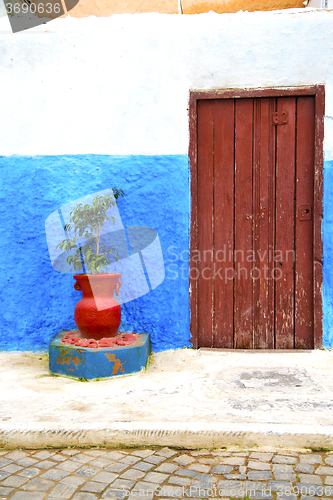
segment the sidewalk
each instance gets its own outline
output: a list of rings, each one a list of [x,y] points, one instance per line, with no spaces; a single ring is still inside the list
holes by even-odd
[[[182,349],[154,354],[147,371],[129,376],[91,382],[84,382],[49,375],[46,355],[1,352],[0,357],[0,447],[29,449],[51,447],[86,446],[122,447],[141,446],[166,446],[183,448],[276,449],[333,449],[333,351],[256,352],[252,351],[218,351]]]

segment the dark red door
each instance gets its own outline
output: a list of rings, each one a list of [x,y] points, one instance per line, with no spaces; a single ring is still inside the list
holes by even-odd
[[[314,347],[313,262],[313,239],[315,100],[313,96],[296,97],[216,99],[203,99],[198,101],[197,122],[197,249],[191,256],[197,263],[197,326],[199,347],[288,349],[301,348],[310,349]]]

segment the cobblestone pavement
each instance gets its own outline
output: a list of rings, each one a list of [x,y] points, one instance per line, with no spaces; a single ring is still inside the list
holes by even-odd
[[[315,452],[303,453],[242,451],[244,452],[211,451],[207,450],[183,451],[164,448],[160,449],[123,449],[119,450],[93,449],[30,450],[0,450],[0,500],[53,500],[68,499],[72,500],[121,499],[138,500],[189,498],[243,498],[293,500],[297,498],[311,499],[333,497],[333,453]]]

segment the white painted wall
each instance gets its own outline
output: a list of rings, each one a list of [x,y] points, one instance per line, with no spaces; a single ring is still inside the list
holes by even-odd
[[[263,87],[326,84],[325,152],[327,159],[333,159],[333,12],[302,9],[267,12],[224,14],[210,13],[190,16],[153,14],[115,15],[109,18],[59,19],[24,33],[11,34],[6,16],[0,19],[0,62],[1,116],[0,155],[21,154],[38,155],[57,154],[186,154],[188,149],[188,98],[190,89],[203,89],[237,87]]]

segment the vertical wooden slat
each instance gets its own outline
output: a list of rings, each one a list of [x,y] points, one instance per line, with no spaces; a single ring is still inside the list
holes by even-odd
[[[252,251],[252,229],[253,217],[252,184],[252,152],[253,130],[253,99],[236,99],[235,120],[235,241],[234,245],[235,257],[234,315],[234,348],[253,348],[252,329],[253,301],[252,303],[252,281],[251,274],[253,263],[248,258]]]
[[[254,236],[253,243],[255,262],[255,269],[253,273],[253,293],[254,323],[253,327],[254,335],[254,348],[272,349],[274,345],[274,304],[272,304],[272,296],[269,292],[272,285],[271,272],[271,255],[270,247],[272,243],[270,236],[275,233],[270,232],[270,224],[275,220],[271,216],[271,208],[275,205],[269,203],[270,197],[274,197],[274,186],[270,186],[270,171],[275,168],[274,145],[274,127],[272,123],[272,118],[274,99],[264,98],[255,100],[254,127],[254,224]]]
[[[198,326],[199,346],[204,347],[213,347],[213,288],[212,284],[213,274],[213,256],[214,200],[214,193],[213,189],[214,181],[214,142],[213,138],[214,120],[214,100],[200,100],[198,104],[198,212],[198,245],[200,261],[198,263]]]
[[[214,241],[215,252],[214,257],[215,268],[214,277],[214,347],[233,348],[233,290],[234,286],[233,275],[233,249],[234,227],[234,100],[230,99],[226,100],[215,100],[214,121]]]
[[[286,124],[277,125],[276,181],[276,218],[275,279],[275,296],[276,314],[275,319],[276,349],[294,349],[294,261],[290,257],[294,251],[295,211],[295,118],[296,102],[295,98],[282,98],[277,99],[277,111],[281,117],[283,112],[287,113],[288,120]]]
[[[323,323],[322,300],[323,266],[323,245],[321,231],[321,226],[323,214],[323,160],[324,123],[325,107],[325,86],[319,85],[316,89],[315,116],[315,164],[314,187],[314,256],[313,254],[314,266],[314,347],[317,349],[322,347],[323,343]]]
[[[190,138],[189,151],[191,182],[191,221],[190,244],[190,255],[194,253],[198,248],[198,218],[197,205],[198,183],[197,160],[197,123],[198,119],[197,112],[197,105],[198,101],[196,97],[193,93],[190,93],[189,111],[190,125]],[[196,275],[197,265],[196,261],[190,259],[189,282],[190,310],[190,325],[191,341],[194,349],[198,348],[198,291]]]
[[[313,324],[313,208],[314,166],[314,97],[299,97],[297,101],[297,127],[296,150],[296,235],[295,290],[295,348],[310,349],[314,347]],[[311,220],[300,220],[300,205],[308,204],[309,208],[304,208],[311,211]]]

